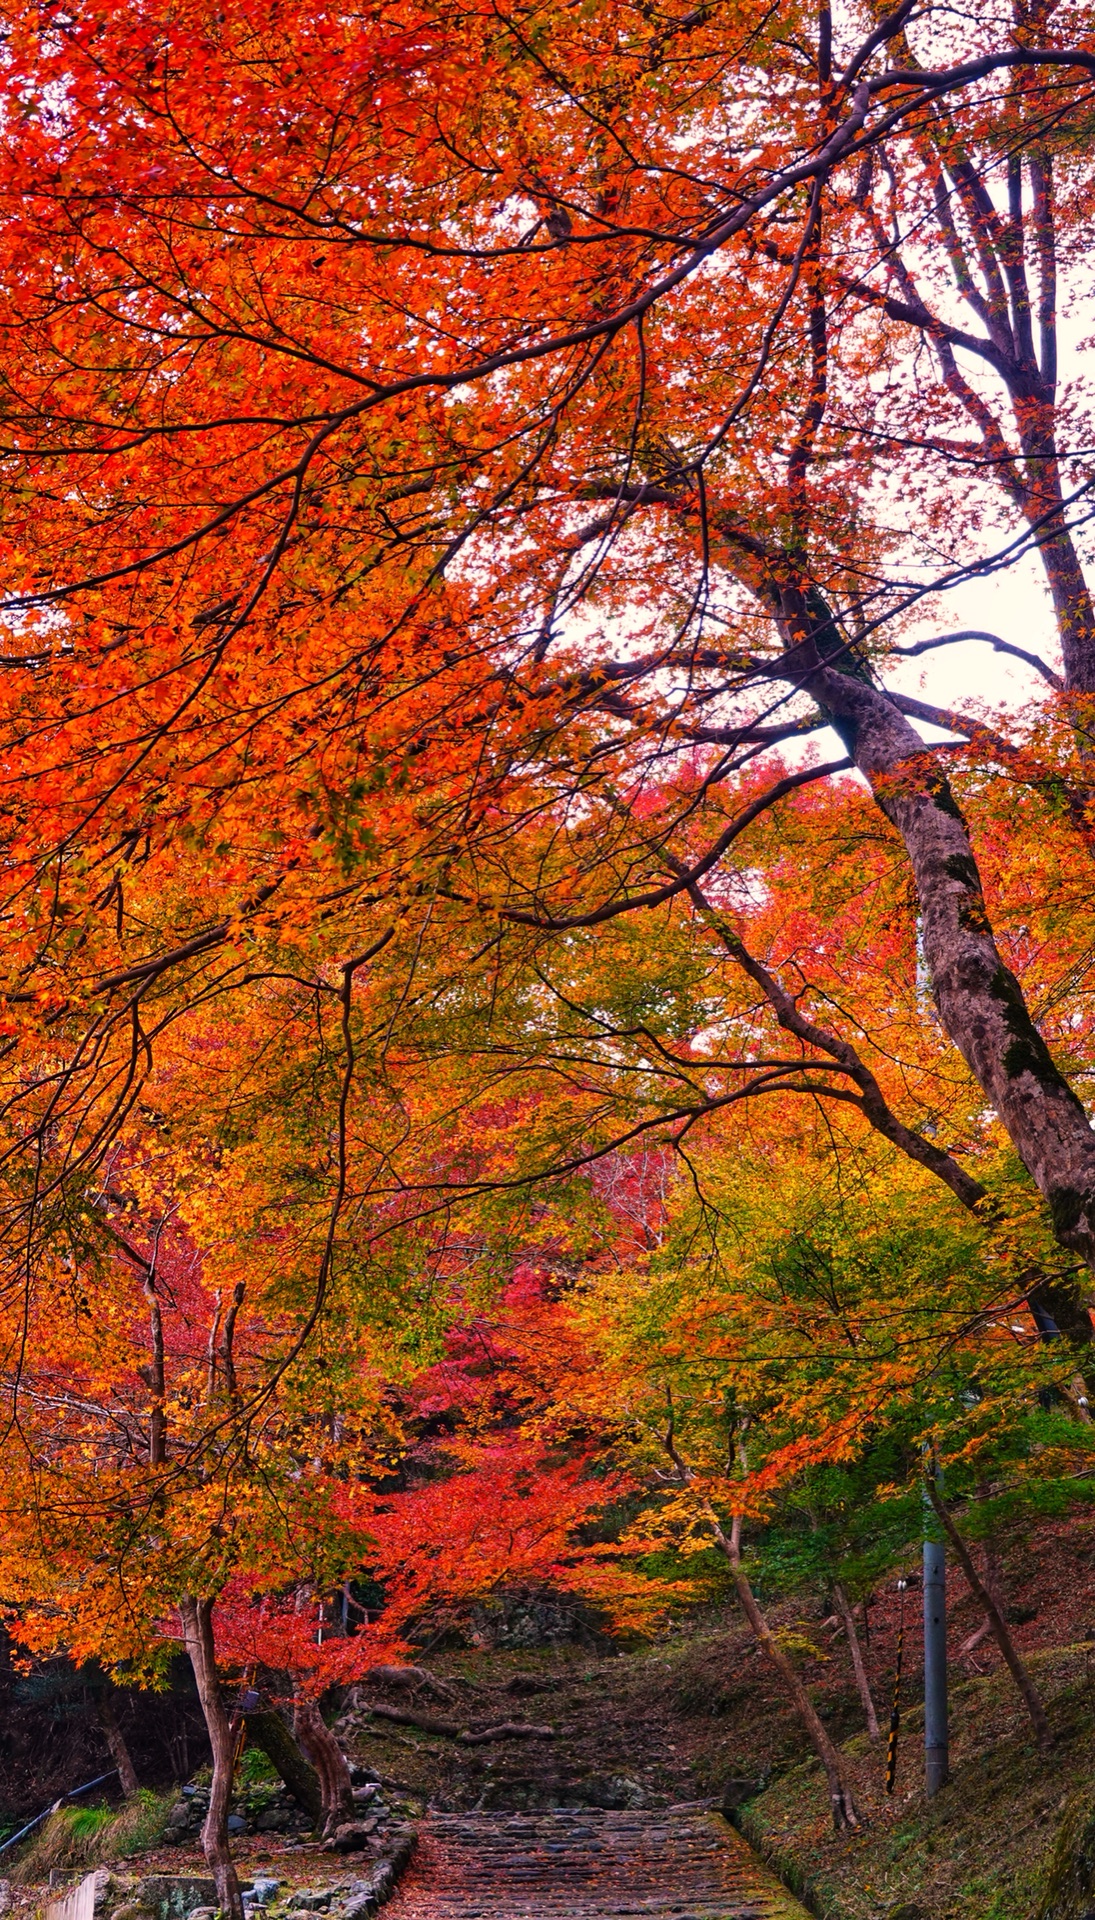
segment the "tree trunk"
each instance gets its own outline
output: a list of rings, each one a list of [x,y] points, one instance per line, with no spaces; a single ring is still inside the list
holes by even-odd
[[[841,734],[881,808],[900,833],[914,873],[920,907],[922,943],[942,1024],[999,1116],[1023,1162],[1048,1204],[1059,1243],[1095,1264],[1095,1137],[1080,1101],[1056,1065],[1027,1008],[1020,986],[996,948],[965,823],[939,762],[887,695],[869,682],[820,664],[807,678],[808,688]],[[793,651],[801,674],[803,653],[813,644],[807,637]]]
[[[338,1826],[353,1819],[354,1809],[351,1778],[346,1760],[313,1699],[298,1692],[294,1701],[294,1731],[298,1742],[312,1764],[318,1777],[322,1800],[323,1833],[330,1836]]]
[[[872,1744],[880,1739],[880,1729],[852,1609],[841,1581],[836,1581],[833,1585],[835,1603],[842,1622],[850,1651],[854,1675],[864,1712],[868,1734]]]
[[[1089,693],[1095,690],[1095,615],[1090,594],[1073,540],[1066,531],[1060,531],[1053,538],[1040,540],[1038,549],[1044,566],[1053,602],[1061,644],[1066,685],[1072,691]],[[1040,498],[1036,501],[1032,521],[1044,515],[1049,503]],[[1054,473],[1053,506],[1063,499],[1058,476]],[[1063,509],[1060,522],[1066,520]]]
[[[110,1753],[116,1767],[123,1792],[127,1799],[138,1794],[139,1782],[130,1753],[120,1726],[115,1709],[113,1691],[109,1682],[99,1697],[99,1716]]]
[[[235,1743],[231,1724],[222,1699],[216,1669],[213,1627],[213,1599],[187,1596],[178,1603],[185,1644],[190,1659],[212,1751],[213,1765],[209,1807],[201,1835],[204,1854],[215,1882],[220,1910],[230,1920],[244,1920],[239,1882],[229,1848],[227,1821],[233,1781]]]
[[[757,1644],[778,1674],[804,1725],[826,1775],[834,1826],[838,1831],[859,1828],[861,1819],[850,1787],[845,1779],[842,1758],[828,1735],[793,1665],[774,1638],[764,1618],[741,1563],[740,1546],[740,1517],[735,1520],[729,1536],[711,1515],[716,1543],[729,1562],[738,1598]]]
[[[1005,1612],[1006,1598],[1003,1583],[1002,1567],[997,1538],[991,1535],[984,1543],[984,1565],[983,1582],[1001,1614]],[[989,1497],[990,1488],[987,1483],[981,1482],[978,1489],[980,1498]]]
[[[1043,1704],[1017,1649],[995,1598],[978,1574],[968,1548],[929,1475],[925,1481],[927,1496],[953,1547],[970,1589],[984,1609],[1001,1652],[1027,1708],[1039,1747],[1047,1749],[1053,1745],[1053,1738]]]
[[[297,1743],[281,1715],[273,1710],[246,1714],[245,1724],[248,1740],[265,1753],[294,1798],[317,1826],[323,1818],[323,1801],[319,1777]]]

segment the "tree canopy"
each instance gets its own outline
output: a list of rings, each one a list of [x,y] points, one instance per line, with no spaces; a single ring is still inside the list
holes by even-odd
[[[175,1630],[195,1660],[222,1781],[232,1753],[215,1658],[277,1643],[305,1698],[368,1651],[302,1652],[300,1610],[366,1565],[384,1568],[390,1604],[374,1645],[398,1651],[423,1607],[452,1610],[509,1575],[561,1580],[632,1623],[673,1595],[654,1562],[716,1543],[761,1640],[744,1528],[775,1513],[811,1514],[811,1538],[778,1548],[849,1586],[890,1551],[890,1520],[866,1544],[846,1520],[853,1486],[896,1514],[925,1441],[952,1460],[956,1492],[1000,1480],[1002,1501],[1071,1500],[1089,1450],[1095,1178],[1090,1104],[1095,613],[1086,576],[1092,417],[1072,340],[1089,288],[1095,14],[1081,3],[951,10],[671,0],[502,8],[403,0],[356,9],[50,2],[13,13],[0,56],[0,792],[3,804],[0,1200],[6,1479],[4,1593],[28,1642],[153,1667]],[[910,695],[903,668],[962,641],[1019,662],[1032,690],[1025,710]],[[1031,561],[1045,581],[1044,634],[1022,639],[949,623],[948,592]],[[224,1905],[238,1905],[215,1795],[207,1837]],[[858,1817],[817,1727],[838,1819]],[[635,1526],[592,1538],[621,1501]]]

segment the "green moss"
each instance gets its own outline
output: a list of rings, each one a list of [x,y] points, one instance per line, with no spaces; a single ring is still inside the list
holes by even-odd
[[[946,873],[953,879],[973,890],[981,893],[981,886],[978,868],[972,856],[961,854],[955,854],[948,857],[944,864]]]
[[[869,685],[873,684],[873,677],[867,662],[860,653],[854,641],[848,639],[842,630],[838,618],[821,592],[811,585],[804,593],[805,606],[811,625],[810,636],[822,661],[844,674]]]
[[[1026,1038],[1016,1038],[1009,1043],[1004,1056],[1005,1069],[1009,1078],[1016,1078],[1024,1072],[1029,1072],[1036,1078],[1041,1079],[1045,1078],[1045,1066],[1043,1058],[1036,1045]]]
[[[962,813],[955,799],[948,780],[942,774],[932,774],[926,782],[927,789],[933,802],[937,809],[955,820],[964,827],[965,823]]]
[[[1091,1814],[1089,1795],[1084,1791],[1075,1795],[1069,1804],[1047,1867],[1041,1899],[1038,1906],[1036,1920],[1083,1920],[1095,1900],[1095,1815]]]
[[[1000,964],[989,985],[989,993],[1003,1006],[1005,1021],[1013,1036],[1004,1055],[1005,1070],[1011,1079],[1025,1072],[1029,1073],[1048,1089],[1066,1094],[1081,1113],[1081,1104],[1058,1070],[1045,1042],[1030,1018],[1017,981],[1007,968]]]
[[[1076,1227],[1087,1203],[1087,1196],[1073,1188],[1061,1187],[1052,1190],[1047,1198],[1055,1229],[1058,1234],[1068,1234]]]

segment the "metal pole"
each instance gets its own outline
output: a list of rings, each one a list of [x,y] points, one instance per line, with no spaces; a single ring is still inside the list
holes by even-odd
[[[949,1753],[947,1677],[945,1550],[943,1544],[925,1537],[923,1547],[923,1615],[925,1781],[927,1797],[933,1797],[949,1778]],[[929,1458],[925,1470],[935,1473],[937,1482],[941,1481],[939,1470]],[[931,1509],[925,1496],[925,1505],[930,1515]]]

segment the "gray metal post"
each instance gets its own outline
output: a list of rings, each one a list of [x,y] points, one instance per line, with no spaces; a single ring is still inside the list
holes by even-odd
[[[925,1539],[923,1549],[923,1602],[925,1783],[928,1797],[932,1797],[949,1778],[949,1753],[947,1679],[945,1556],[943,1544]]]

